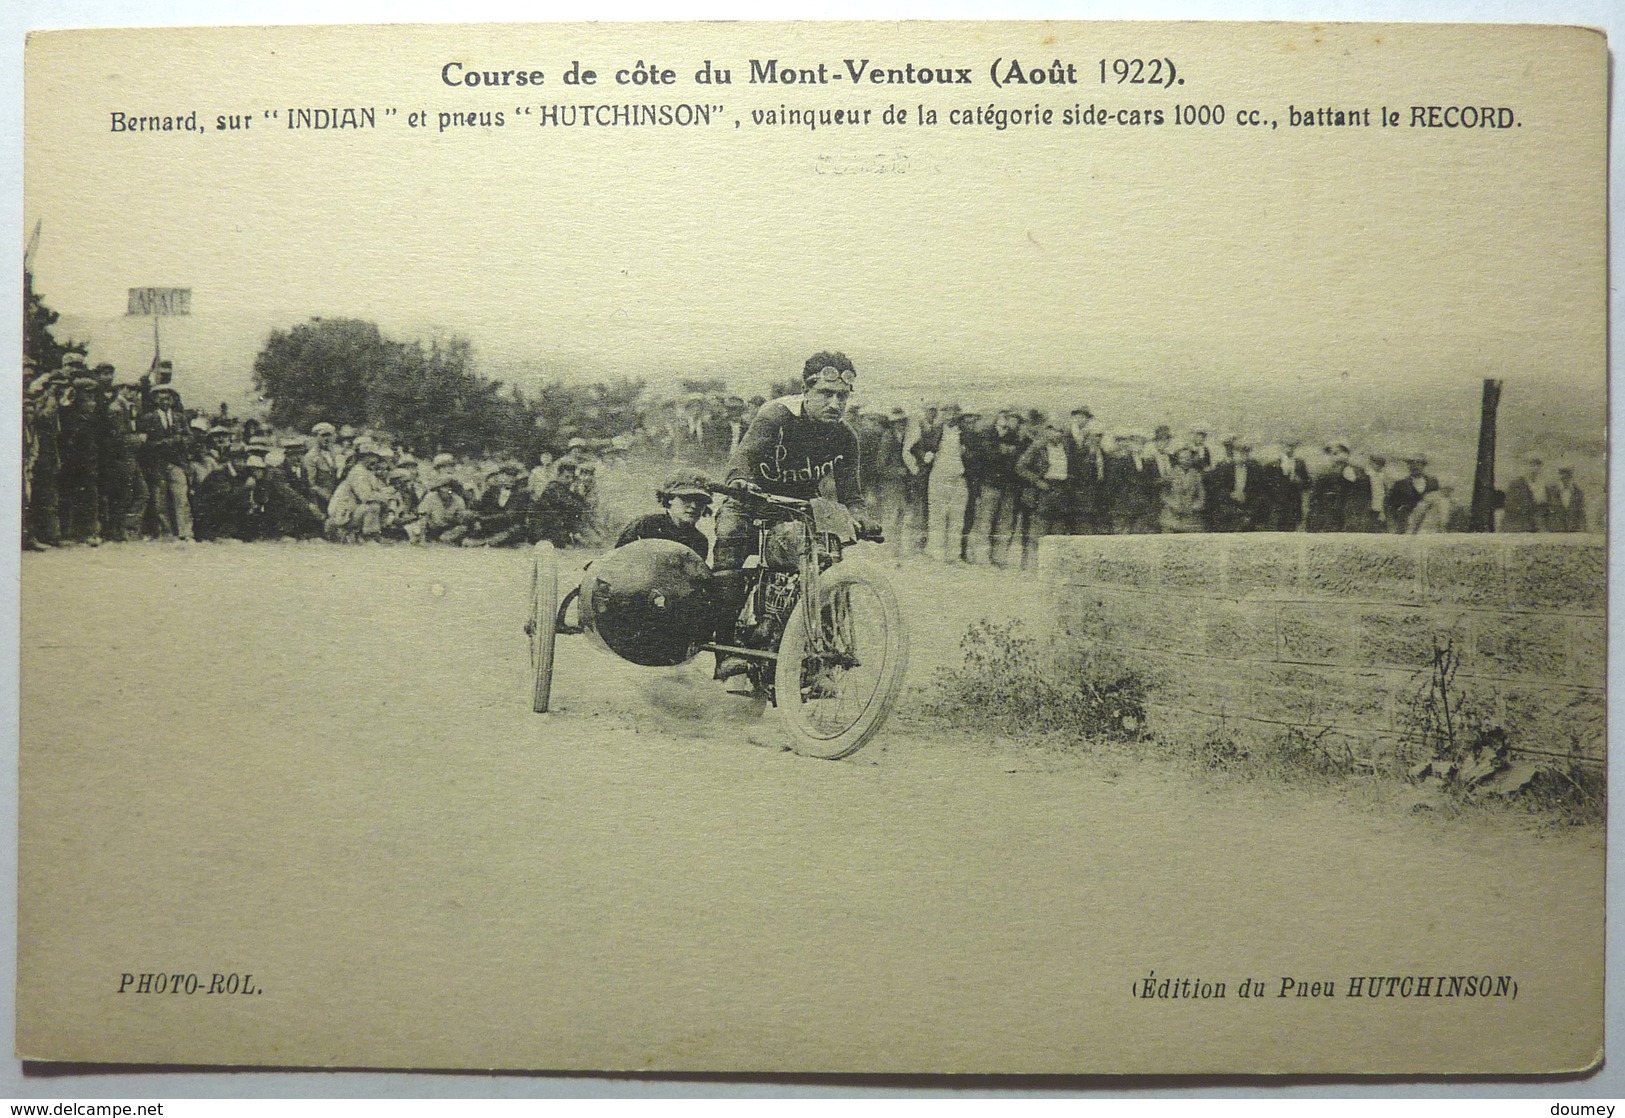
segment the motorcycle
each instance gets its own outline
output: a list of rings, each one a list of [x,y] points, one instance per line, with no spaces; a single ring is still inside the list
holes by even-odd
[[[734,486],[713,486],[715,493],[742,504],[758,527],[758,551],[740,572],[712,572],[697,554],[681,544],[663,540],[638,540],[587,565],[580,586],[559,598],[559,557],[550,543],[533,545],[530,615],[524,627],[530,642],[533,710],[549,712],[557,636],[586,634],[596,646],[634,664],[675,667],[704,652],[745,660],[753,690],[780,711],[789,746],[798,753],[827,760],[850,757],[875,735],[895,706],[906,670],[909,640],[896,597],[885,575],[843,555],[846,548],[860,540],[859,526],[845,507],[827,498],[797,499]],[[736,617],[724,606],[739,599],[723,587],[731,577],[745,580],[744,606]],[[723,633],[737,634],[737,641],[718,640]]]

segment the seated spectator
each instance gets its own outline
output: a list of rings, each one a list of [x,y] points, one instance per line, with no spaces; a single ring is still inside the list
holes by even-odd
[[[640,539],[659,539],[670,540],[687,546],[703,559],[709,559],[709,542],[697,526],[698,519],[710,513],[712,500],[709,479],[699,474],[680,474],[669,479],[655,493],[663,511],[650,513],[634,520],[621,531],[615,546],[621,547]]]
[[[387,468],[391,453],[370,439],[362,438],[355,442],[356,459],[339,483],[328,506],[326,528],[329,536],[342,542],[371,542],[381,539],[385,517],[397,499],[396,491],[379,478],[377,471]]]
[[[519,481],[525,472],[518,463],[502,462],[487,468],[485,488],[474,510],[474,522],[461,542],[464,547],[520,546],[529,542],[527,528],[531,503],[526,487]]]
[[[430,478],[427,491],[418,504],[417,513],[423,527],[424,539],[430,542],[457,543],[466,535],[475,518],[462,492],[461,486],[449,473],[438,472]]]

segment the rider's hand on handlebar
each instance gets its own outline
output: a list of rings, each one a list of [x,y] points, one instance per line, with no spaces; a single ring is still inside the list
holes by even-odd
[[[861,541],[880,543],[885,543],[882,525],[877,523],[854,517],[854,527],[857,539]]]

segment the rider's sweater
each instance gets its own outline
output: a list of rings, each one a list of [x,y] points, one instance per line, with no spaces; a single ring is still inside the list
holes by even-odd
[[[857,435],[844,421],[822,422],[809,418],[804,411],[804,398],[798,395],[772,400],[762,406],[729,461],[728,480],[746,479],[772,494],[805,499],[820,495],[820,482],[828,476],[834,479],[835,499],[850,506],[861,498],[860,466]]]

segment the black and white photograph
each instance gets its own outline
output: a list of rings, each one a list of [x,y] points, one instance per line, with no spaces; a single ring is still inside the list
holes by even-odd
[[[25,54],[16,1055],[32,1064],[818,1075],[1555,1075],[1594,1070],[1603,1056],[1608,636],[1608,42],[1600,30],[1558,26],[932,21],[161,28],[35,32]]]

